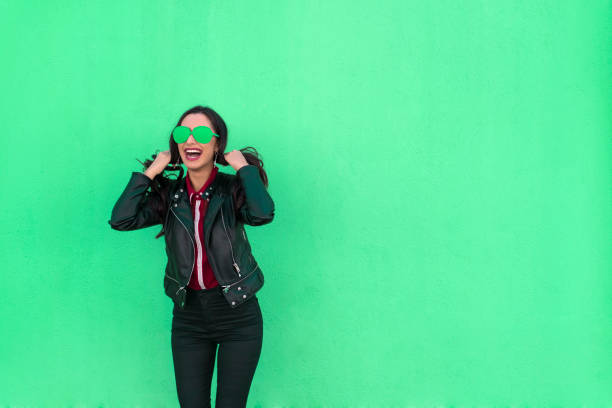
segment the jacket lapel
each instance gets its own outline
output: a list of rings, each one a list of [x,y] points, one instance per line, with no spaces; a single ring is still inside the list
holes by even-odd
[[[207,209],[205,214],[203,227],[204,231],[205,239],[205,244],[209,242],[209,238],[212,230],[211,226],[214,219],[217,213],[220,209],[224,198],[224,196],[213,191],[213,195],[210,201]]]
[[[194,221],[188,194],[185,176],[178,183],[170,202],[171,209],[185,226],[195,243],[195,230]],[[213,186],[212,196],[205,214],[203,228],[204,226],[205,243],[207,243],[212,229],[211,225],[217,213],[220,209],[224,199],[224,195],[221,191],[221,187],[223,180],[223,174],[218,172],[211,185]]]
[[[178,182],[178,187],[175,191],[169,204],[172,210],[187,229],[193,241],[195,242],[194,222],[185,181],[185,177]]]

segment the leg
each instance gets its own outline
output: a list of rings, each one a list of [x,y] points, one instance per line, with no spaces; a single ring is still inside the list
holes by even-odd
[[[183,408],[194,408],[211,407],[210,391],[217,347],[217,343],[212,341],[189,336],[189,332],[177,330],[173,330],[171,338],[174,368],[177,392],[180,405]]]
[[[254,322],[237,329],[233,335],[220,341],[217,366],[217,379],[216,408],[232,408],[245,407],[252,380],[261,354],[263,335],[263,322],[260,308],[257,299],[252,299],[243,311],[236,311],[242,321]]]
[[[246,407],[247,399],[253,377],[259,360],[262,344],[262,337],[254,339],[222,342],[219,347],[217,381],[216,408],[229,408]]]

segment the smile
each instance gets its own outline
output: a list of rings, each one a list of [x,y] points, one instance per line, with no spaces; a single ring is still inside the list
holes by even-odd
[[[200,156],[202,152],[200,149],[190,148],[189,149],[185,149],[185,154],[187,159],[190,160],[197,160]]]

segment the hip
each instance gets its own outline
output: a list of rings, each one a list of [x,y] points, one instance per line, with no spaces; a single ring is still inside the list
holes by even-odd
[[[254,294],[246,301],[234,308],[229,305],[219,286],[210,289],[194,290],[188,287],[184,310],[175,305],[173,309],[172,330],[173,334],[188,333],[204,336],[215,336],[220,340],[226,340],[262,337],[263,333],[263,322],[261,310],[257,296]]]

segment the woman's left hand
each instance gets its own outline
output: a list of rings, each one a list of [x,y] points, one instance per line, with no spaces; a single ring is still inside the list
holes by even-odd
[[[242,167],[249,164],[240,150],[233,150],[224,154],[225,160],[231,165],[234,170],[238,171]]]

